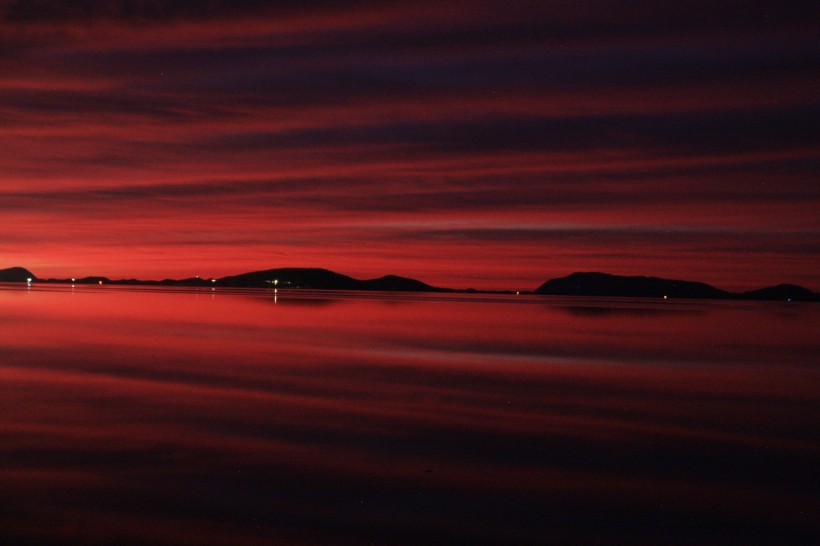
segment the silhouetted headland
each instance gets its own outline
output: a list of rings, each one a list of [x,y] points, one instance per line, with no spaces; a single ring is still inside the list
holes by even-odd
[[[656,277],[636,276],[622,276],[596,272],[577,272],[567,276],[547,281],[535,290],[535,294],[546,295],[654,298],[707,299],[820,301],[820,295],[800,286],[789,284],[783,284],[747,292],[735,293],[726,291],[701,282],[666,279]]]
[[[20,282],[131,285],[196,287],[265,288],[366,291],[488,293],[507,294],[527,292],[443,288],[430,285],[418,280],[392,275],[372,279],[362,280],[321,268],[283,268],[262,270],[218,278],[193,277],[184,279],[140,280],[135,278],[114,280],[99,275],[70,279],[40,279],[23,266],[0,270],[0,282]],[[820,294],[795,284],[783,284],[740,293],[729,292],[701,282],[641,276],[622,276],[596,272],[576,272],[564,277],[548,280],[532,292],[538,295],[653,298],[806,301],[820,301]]]
[[[302,288],[332,290],[408,291],[413,292],[445,292],[451,289],[435,287],[414,279],[390,275],[368,280],[360,280],[328,270],[319,268],[280,268],[253,272],[232,276],[224,277],[215,281],[215,286],[266,288],[276,287],[281,288]]]
[[[782,300],[805,301],[820,301],[820,294],[815,293],[808,289],[795,284],[782,284],[764,288],[739,294],[743,299],[758,300]]]
[[[12,267],[5,269],[0,269],[0,282],[26,282],[30,280],[36,280],[36,276],[28,270],[22,267]]]
[[[103,276],[89,276],[80,278],[60,279],[39,279],[26,269],[19,267],[0,270],[0,282],[26,282],[30,280],[49,283],[84,284],[136,285],[155,286],[214,287],[249,288],[280,288],[332,290],[404,291],[409,292],[452,292],[452,289],[436,287],[414,279],[393,275],[389,275],[373,279],[360,280],[322,268],[284,268],[263,270],[219,278],[210,278],[194,277],[182,279],[142,280],[133,278],[113,280]]]

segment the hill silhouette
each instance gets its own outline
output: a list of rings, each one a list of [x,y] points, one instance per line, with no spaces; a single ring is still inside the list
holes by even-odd
[[[820,301],[819,295],[806,288],[792,284],[781,284],[775,286],[763,288],[739,294],[742,299],[757,300],[781,300],[804,301]]]
[[[281,268],[253,272],[216,279],[213,286],[268,288],[272,287],[285,288],[302,288],[336,290],[412,291],[417,292],[437,292],[448,291],[448,289],[435,287],[417,280],[391,275],[369,280],[360,280],[325,269],[317,268]]]
[[[0,282],[26,282],[29,278],[36,282],[61,283],[200,287],[266,288],[369,291],[500,293],[514,293],[510,291],[459,290],[432,286],[419,280],[393,275],[388,275],[372,279],[361,280],[322,268],[281,268],[256,271],[218,278],[205,278],[195,277],[182,279],[142,280],[132,278],[115,280],[100,276],[91,276],[74,279],[39,279],[28,269],[21,267],[0,269]],[[568,295],[573,296],[704,299],[765,300],[798,301],[820,301],[820,294],[795,284],[783,284],[740,293],[732,293],[701,282],[642,276],[622,276],[596,272],[576,272],[567,276],[546,281],[533,292],[538,295]]]
[[[35,280],[36,278],[34,274],[28,270],[22,267],[13,267],[0,270],[0,282],[25,282],[29,279]]]
[[[0,271],[0,282],[25,282],[29,277],[40,282],[74,284],[92,284],[209,287],[264,288],[281,288],[329,290],[403,291],[408,292],[453,292],[451,289],[435,287],[414,279],[392,275],[372,279],[360,280],[325,269],[317,268],[281,268],[256,271],[218,278],[204,278],[196,277],[181,279],[141,280],[132,278],[115,280],[101,276],[92,276],[70,279],[38,279],[30,272],[23,268],[12,268]]]
[[[666,279],[656,277],[636,276],[622,276],[596,272],[577,272],[564,277],[548,280],[535,290],[535,294],[548,295],[600,296],[652,298],[711,299],[780,300],[809,301],[820,301],[820,295],[800,286],[785,284],[742,293],[734,293],[722,290],[702,282]]]
[[[729,293],[704,283],[688,281],[663,279],[655,277],[635,276],[620,276],[595,272],[577,272],[565,277],[549,280],[535,290],[535,294],[558,295],[606,296],[631,297],[664,297],[712,299],[729,297]]]

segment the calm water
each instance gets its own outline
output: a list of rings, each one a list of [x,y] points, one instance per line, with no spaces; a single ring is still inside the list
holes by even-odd
[[[562,299],[558,298],[243,292],[0,285],[0,544],[756,544],[799,544],[818,531],[818,456],[820,452],[820,304]]]

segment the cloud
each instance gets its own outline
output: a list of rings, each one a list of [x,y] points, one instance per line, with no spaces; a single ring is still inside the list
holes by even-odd
[[[58,265],[68,251],[46,258],[71,236],[73,252],[100,257],[99,267],[128,261],[110,247],[137,248],[150,261],[150,250],[177,244],[180,259],[206,264],[203,250],[186,253],[183,246],[225,248],[233,241],[247,253],[291,253],[293,261],[326,260],[325,267],[369,263],[397,271],[440,271],[448,240],[473,244],[475,263],[447,263],[471,279],[491,254],[510,258],[509,270],[535,284],[553,264],[543,257],[560,245],[567,269],[587,265],[598,250],[600,268],[615,263],[620,244],[624,270],[646,266],[640,252],[656,252],[664,243],[687,252],[721,250],[723,277],[729,279],[742,253],[810,250],[818,232],[816,175],[820,146],[814,129],[820,120],[814,71],[820,42],[804,14],[796,6],[749,6],[738,2],[656,6],[643,3],[511,2],[439,2],[375,3],[149,2],[0,2],[0,164],[0,211],[10,227],[5,247],[17,261]],[[578,253],[552,236],[561,225],[577,225]],[[808,260],[794,256],[788,267],[810,280],[817,278]],[[399,239],[410,260],[377,248]],[[697,229],[726,232],[726,237],[695,238]],[[395,227],[421,224],[444,226],[441,231]],[[45,251],[18,243],[27,236]],[[219,261],[240,260],[238,249]],[[546,226],[543,232],[515,226]],[[672,225],[675,238],[662,235]]]

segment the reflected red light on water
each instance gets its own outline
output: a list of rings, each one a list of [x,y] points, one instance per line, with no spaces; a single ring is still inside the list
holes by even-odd
[[[626,528],[632,543],[654,543],[669,536],[689,540],[755,531],[759,537],[785,536],[808,527],[813,485],[805,476],[817,454],[817,309],[777,304],[607,301],[495,297],[324,294],[320,293],[127,290],[106,286],[104,290],[72,289],[0,290],[3,404],[0,488],[3,504],[14,508],[0,516],[4,537],[45,542],[135,540],[186,544],[367,542],[396,536],[415,544],[446,541],[536,544],[552,541],[602,542]]]

